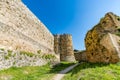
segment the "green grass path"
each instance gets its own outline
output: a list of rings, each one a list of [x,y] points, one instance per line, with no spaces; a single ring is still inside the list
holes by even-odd
[[[40,67],[41,66],[38,66],[34,67],[36,66],[29,67],[29,66],[17,68],[18,67],[12,67],[8,69],[0,71],[0,80],[48,80],[52,79],[52,77],[60,71],[74,64],[75,63],[62,62],[61,64],[57,65],[52,68],[51,68],[49,64],[45,65]]]
[[[61,80],[120,80],[120,62],[116,64],[110,64],[96,63],[89,63],[85,62],[77,66],[65,75],[63,79]]]

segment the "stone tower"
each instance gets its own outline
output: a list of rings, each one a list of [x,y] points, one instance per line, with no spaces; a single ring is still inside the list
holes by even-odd
[[[50,31],[46,28],[46,27],[32,12],[23,4],[21,0],[0,0],[0,48],[7,48],[13,50],[17,50],[33,52],[37,52],[39,50],[44,53],[54,53],[54,38]]]
[[[60,35],[56,34],[58,35],[54,35],[54,50],[56,54],[56,55],[60,61]]]
[[[60,53],[60,35],[56,34],[58,35],[54,35],[54,49],[55,53],[59,55]]]
[[[75,61],[73,50],[72,36],[69,34],[64,34],[62,35],[54,35],[54,49],[56,54],[60,54],[60,60],[63,61]]]

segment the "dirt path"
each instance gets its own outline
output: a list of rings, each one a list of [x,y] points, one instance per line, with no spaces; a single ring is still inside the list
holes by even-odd
[[[61,80],[67,72],[68,72],[78,65],[80,64],[78,63],[76,63],[76,64],[69,67],[61,71],[57,74],[54,76],[52,80]]]

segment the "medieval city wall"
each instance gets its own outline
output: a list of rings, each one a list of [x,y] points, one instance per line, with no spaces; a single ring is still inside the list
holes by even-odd
[[[40,21],[39,20],[20,0],[1,0],[0,3],[0,38],[0,47],[3,48],[8,48],[13,50],[17,49],[18,50],[23,50],[33,52],[38,52],[36,51],[40,50],[44,53],[54,53],[54,38],[50,31],[46,28],[44,24]]]

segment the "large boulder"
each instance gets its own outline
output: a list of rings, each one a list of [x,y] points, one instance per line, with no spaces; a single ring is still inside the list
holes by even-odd
[[[100,23],[99,23],[90,30],[88,32],[85,39],[86,52],[87,60],[90,62],[98,62],[111,63],[115,63],[119,61],[120,59],[120,45],[119,43],[120,39],[119,35],[120,31],[120,20],[119,16],[117,16],[114,14],[110,12],[111,13],[107,13],[104,18],[103,17],[100,21]]]

